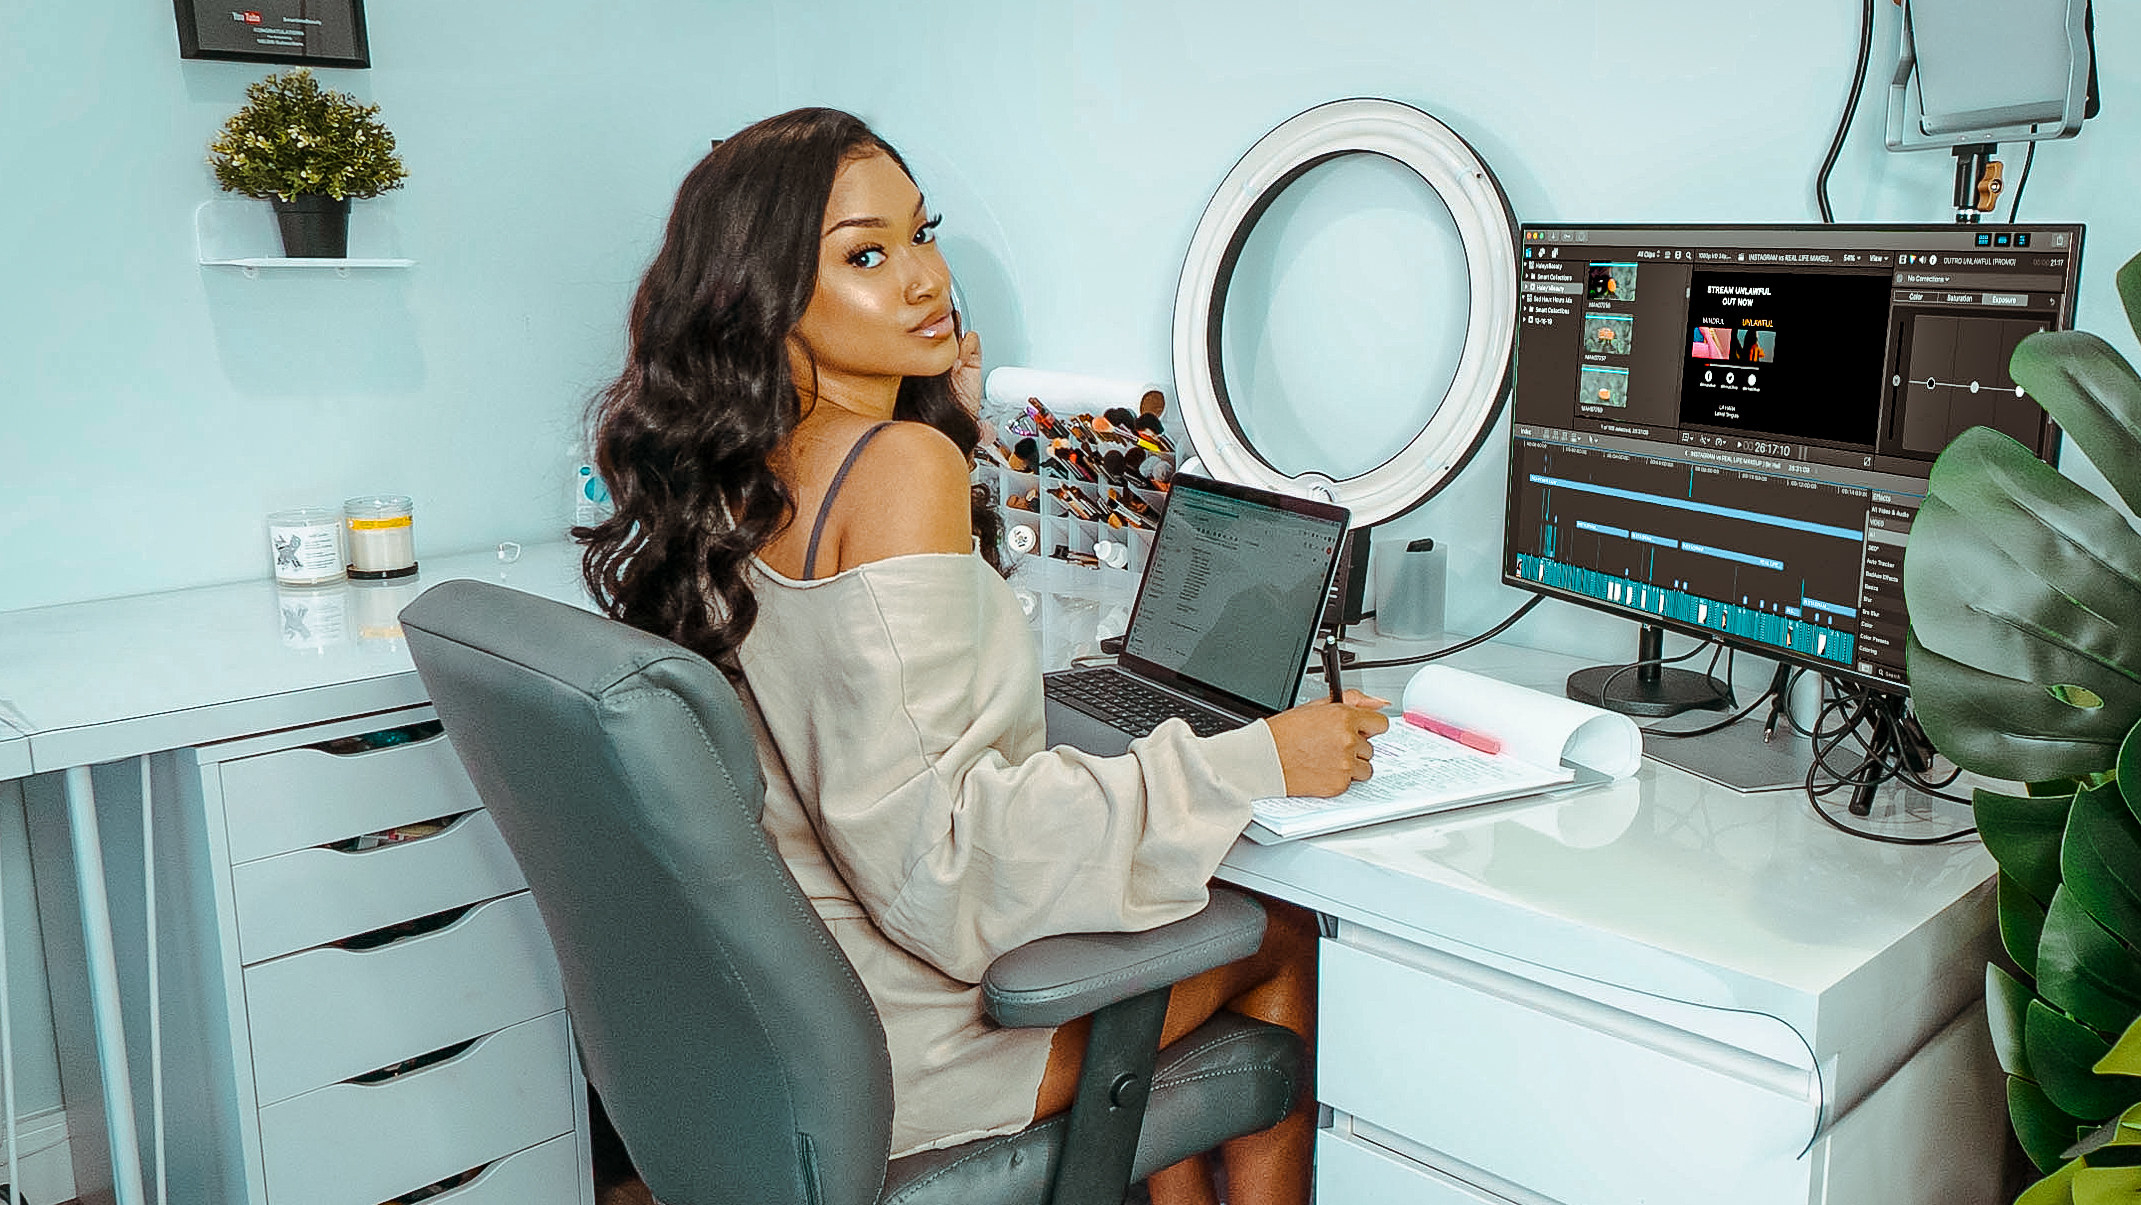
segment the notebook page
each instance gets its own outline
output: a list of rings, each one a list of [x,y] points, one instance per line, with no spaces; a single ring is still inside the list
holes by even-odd
[[[1287,796],[1253,801],[1254,821],[1281,837],[1329,831],[1431,810],[1443,805],[1506,797],[1571,781],[1575,774],[1566,768],[1536,766],[1506,755],[1490,755],[1397,719],[1386,732],[1372,739],[1374,776],[1331,798]]]

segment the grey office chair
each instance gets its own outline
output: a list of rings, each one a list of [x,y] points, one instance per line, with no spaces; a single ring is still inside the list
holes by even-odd
[[[999,958],[984,984],[989,1010],[1005,1026],[1054,1026],[1089,1012],[1095,1019],[1074,1109],[1016,1134],[888,1161],[892,1098],[887,1048],[872,1001],[759,827],[764,786],[740,701],[717,669],[679,646],[587,612],[487,583],[455,580],[430,589],[401,613],[411,652],[450,739],[522,869],[556,948],[583,1064],[648,1189],[665,1205],[930,1203],[1112,1205],[1149,1172],[1281,1120],[1297,1096],[1302,1052],[1294,1034],[1226,1013],[1154,1057],[1169,983],[1246,955],[1260,943],[1265,914],[1250,898],[1220,889],[1200,915],[1148,933],[1050,937]]]

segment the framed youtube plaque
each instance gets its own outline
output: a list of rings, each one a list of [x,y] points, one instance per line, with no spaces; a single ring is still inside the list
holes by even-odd
[[[368,68],[370,63],[362,0],[174,0],[182,58],[299,64],[328,67]]]

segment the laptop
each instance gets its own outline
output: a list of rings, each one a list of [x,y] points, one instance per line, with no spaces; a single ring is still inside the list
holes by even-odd
[[[1197,733],[1209,735],[1261,719],[1293,705],[1324,610],[1350,516],[1341,506],[1178,472],[1173,480],[1117,664],[1047,673],[1043,681],[1048,741],[1103,755],[1117,755],[1169,717],[1182,717]]]

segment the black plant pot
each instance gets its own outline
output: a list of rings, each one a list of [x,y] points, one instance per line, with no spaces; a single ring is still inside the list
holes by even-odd
[[[289,201],[273,197],[270,201],[276,213],[286,258],[346,258],[350,200],[333,198],[323,194],[306,194]]]

